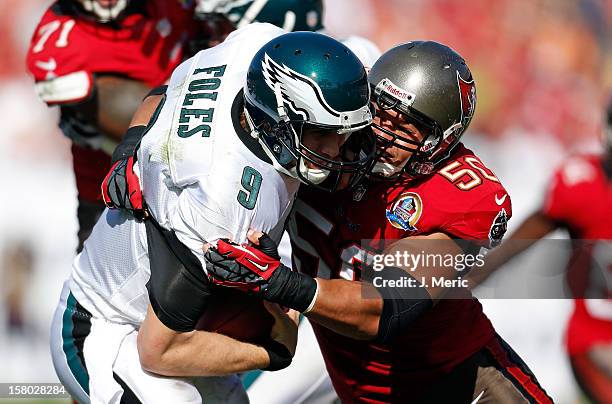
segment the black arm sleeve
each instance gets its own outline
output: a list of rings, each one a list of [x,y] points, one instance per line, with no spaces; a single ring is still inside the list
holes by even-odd
[[[211,286],[197,257],[185,246],[179,241],[174,232],[163,228],[151,218],[145,222],[147,235],[151,276],[147,286],[150,302],[155,313],[161,322],[169,328],[178,332],[186,332],[194,330],[197,323],[207,306],[211,298]]]
[[[409,279],[413,281],[413,286],[407,287],[376,287],[383,299],[383,307],[379,322],[379,327],[376,341],[385,344],[392,344],[396,337],[406,330],[414,321],[433,306],[433,302],[427,290],[413,277],[407,272],[399,268],[393,267],[384,267],[384,279],[398,281],[404,279]]]
[[[134,156],[137,148],[140,142],[146,131],[147,126],[142,125],[130,127],[125,134],[121,142],[115,149],[112,156],[111,161],[111,165],[115,164],[118,161],[131,156]]]

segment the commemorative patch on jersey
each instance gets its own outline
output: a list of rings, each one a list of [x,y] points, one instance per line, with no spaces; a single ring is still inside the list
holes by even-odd
[[[386,210],[386,217],[390,224],[395,227],[407,231],[416,231],[417,229],[416,224],[421,217],[423,206],[422,201],[419,195],[412,192],[403,194],[392,204],[391,208]]]
[[[507,229],[508,217],[507,213],[503,207],[500,212],[496,216],[491,226],[489,234],[490,246],[491,248],[495,247],[500,244],[505,234]]]

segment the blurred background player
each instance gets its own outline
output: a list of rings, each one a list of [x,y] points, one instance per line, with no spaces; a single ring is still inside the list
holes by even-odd
[[[195,36],[196,39],[192,42],[197,50],[217,45],[232,31],[253,22],[267,22],[289,31],[309,31],[327,33],[323,24],[325,8],[323,0],[268,0],[264,1],[250,0],[199,0],[196,6],[195,13],[196,17],[201,23],[198,28],[200,34]],[[374,43],[362,36],[347,34],[337,38],[354,52],[367,67],[371,67],[373,63],[380,55],[380,51]]]
[[[607,107],[604,135],[604,153],[600,155],[591,154],[575,155],[564,162],[554,174],[541,207],[530,215],[504,243],[487,257],[485,267],[473,273],[474,281],[481,282],[493,272],[555,230],[560,229],[567,231],[572,240],[573,251],[566,272],[567,282],[574,299],[574,309],[566,329],[566,348],[576,380],[586,396],[594,403],[612,403],[612,218],[610,214],[612,207],[612,98]]]
[[[100,199],[100,184],[110,166],[110,155],[128,127],[132,115],[145,95],[154,87],[162,85],[176,66],[182,61],[185,46],[193,28],[193,8],[178,0],[154,0],[142,1],[120,0],[58,0],[51,5],[43,16],[33,34],[27,58],[28,69],[34,77],[37,95],[49,106],[59,105],[61,111],[59,125],[62,131],[72,142],[73,165],[78,195],[78,252],[82,249],[84,242],[105,206]]]
[[[227,35],[236,29],[254,22],[267,22],[289,31],[322,31],[323,0],[268,0],[264,1],[248,0],[198,0],[195,9],[196,19],[202,23],[199,28],[202,34],[198,36],[199,40],[195,42],[197,49],[205,49],[216,45],[223,41]]]

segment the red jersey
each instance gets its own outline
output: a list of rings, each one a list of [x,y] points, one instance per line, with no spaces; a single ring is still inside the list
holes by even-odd
[[[293,250],[294,267],[313,276],[360,280],[358,257],[363,257],[362,240],[371,240],[366,247],[369,253],[381,253],[386,240],[395,240],[413,236],[442,232],[456,238],[498,242],[505,231],[506,223],[512,212],[510,199],[500,182],[471,151],[460,144],[449,159],[432,175],[420,180],[372,181],[354,191],[331,194],[306,188],[300,189],[289,224]],[[463,299],[443,300],[419,318],[389,346],[351,339],[318,325],[313,324],[333,384],[342,402],[377,403],[408,402],[435,384],[437,380],[484,346],[494,335],[494,329],[482,310],[482,305],[465,289]]]
[[[147,2],[146,9],[128,15],[114,24],[103,24],[71,13],[56,2],[44,14],[33,35],[27,57],[27,65],[36,82],[36,90],[41,99],[49,105],[71,105],[87,99],[93,94],[95,74],[114,74],[145,83],[152,87],[162,85],[170,76],[173,70],[181,61],[184,43],[188,37],[192,24],[192,9],[182,6],[180,0],[156,0]],[[100,185],[109,168],[110,157],[99,148],[102,138],[95,128],[88,128],[93,138],[97,135],[98,139],[88,139],[88,144],[73,144],[74,167],[79,197],[89,201],[99,200]],[[67,123],[62,110],[62,130],[70,137],[71,124]]]
[[[572,240],[593,240],[584,248],[576,248],[568,266],[568,280],[574,291],[583,296],[586,289],[597,292],[609,299],[575,299],[575,308],[569,323],[566,342],[570,355],[584,353],[596,343],[612,343],[612,293],[609,287],[612,274],[612,217],[609,213],[612,209],[612,181],[603,169],[601,156],[579,156],[568,159],[556,172],[546,196],[543,211],[549,218],[562,224],[569,230]],[[600,275],[603,269],[603,283]]]

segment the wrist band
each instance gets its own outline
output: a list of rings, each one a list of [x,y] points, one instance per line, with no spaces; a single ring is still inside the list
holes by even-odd
[[[319,286],[318,281],[315,277],[314,279],[316,284],[316,289],[313,297],[311,302],[307,308],[302,312],[302,314],[306,314],[310,312],[313,309],[317,299],[319,291]]]
[[[269,366],[261,370],[274,371],[283,369],[287,367],[291,364],[292,360],[292,356],[288,349],[282,344],[274,340],[270,340],[264,347],[269,355],[270,362]]]

